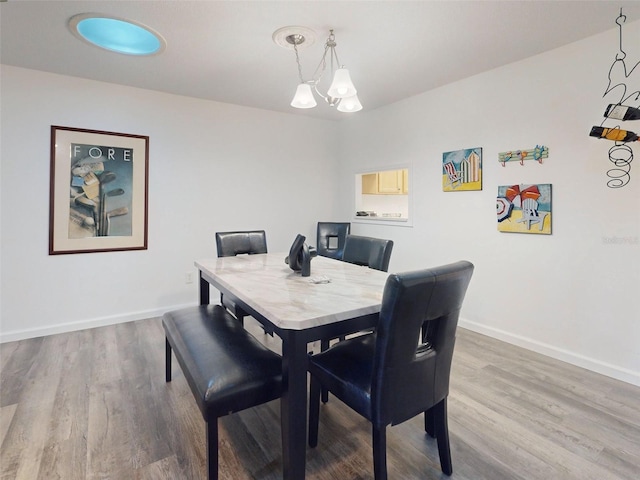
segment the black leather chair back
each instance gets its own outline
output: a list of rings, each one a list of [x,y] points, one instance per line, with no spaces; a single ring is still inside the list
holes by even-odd
[[[470,262],[462,261],[435,268],[390,275],[385,285],[376,332],[353,337],[337,343],[327,350],[308,357],[308,370],[311,375],[309,401],[309,447],[317,447],[321,391],[326,389],[372,423],[372,436],[374,475],[375,480],[387,480],[386,449],[386,426],[401,423],[424,412],[426,433],[437,440],[441,469],[446,476],[453,472],[447,420],[447,398],[449,390],[449,379],[459,314],[474,268]]]
[[[385,286],[377,332],[371,388],[372,422],[378,425],[398,424],[425,411],[447,397],[449,390],[449,378],[459,314],[474,268],[470,262],[462,261],[449,265],[401,274],[390,274]]]
[[[266,235],[264,230],[257,230],[254,231],[215,232],[216,237],[217,253],[218,257],[234,256],[240,254],[258,254],[267,253]]]
[[[388,271],[389,262],[393,247],[393,241],[370,237],[351,235],[347,235],[342,260],[347,262],[365,266],[382,271]]]
[[[264,230],[256,230],[254,231],[246,231],[216,232],[216,237],[217,253],[218,257],[224,257],[235,256],[241,254],[258,254],[267,253],[266,234]],[[230,312],[242,323],[247,314],[238,304],[236,299],[230,295],[224,295],[220,293],[221,304]],[[272,331],[265,328],[266,333],[272,334]]]
[[[342,260],[346,238],[350,231],[350,222],[318,222],[317,227],[317,237],[316,246],[317,254],[323,256],[332,258]],[[337,239],[337,246],[334,248],[330,248],[331,238]]]

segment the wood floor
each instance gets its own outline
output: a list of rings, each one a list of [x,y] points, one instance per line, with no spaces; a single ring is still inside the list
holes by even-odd
[[[171,384],[164,381],[164,336],[159,318],[111,326],[9,343],[1,345],[0,472],[1,480],[159,479],[192,480],[205,478],[205,425],[176,361]],[[568,480],[632,480],[640,473],[640,388],[629,385],[459,328],[449,400],[449,424],[455,480]],[[282,475],[278,401],[223,418],[220,423],[220,479],[281,479]],[[321,410],[320,441],[317,448],[307,450],[307,480],[373,479],[369,423],[333,398]],[[442,479],[435,441],[424,434],[422,417],[388,429],[388,466],[390,479]],[[266,336],[248,318],[248,328],[277,350],[278,339]]]

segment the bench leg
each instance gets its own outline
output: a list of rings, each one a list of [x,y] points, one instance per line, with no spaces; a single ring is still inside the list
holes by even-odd
[[[218,434],[217,417],[207,422],[206,426],[207,430],[207,462],[208,480],[218,480]]]
[[[166,358],[165,363],[166,363],[165,368],[165,378],[166,382],[170,382],[171,380],[171,358],[172,350],[169,342],[167,338],[165,338],[165,354]]]

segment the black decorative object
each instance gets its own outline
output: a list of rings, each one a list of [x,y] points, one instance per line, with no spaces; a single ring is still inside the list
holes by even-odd
[[[317,251],[314,247],[310,247],[305,243],[306,237],[302,235],[298,234],[293,242],[288,255],[285,259],[285,263],[287,263],[291,269],[297,272],[300,271],[302,277],[306,277],[310,276],[310,265],[311,259],[317,255]]]
[[[599,126],[595,126],[591,129],[590,136],[611,140],[616,143],[609,149],[609,160],[614,166],[607,171],[608,178],[607,186],[611,188],[620,188],[628,184],[630,180],[631,163],[634,156],[633,150],[628,143],[638,140],[638,135],[618,125],[604,127],[605,121],[618,121],[637,120],[638,106],[628,105],[630,103],[640,101],[640,90],[628,92],[627,80],[635,71],[640,62],[630,65],[625,60],[627,55],[623,48],[622,29],[626,19],[621,7],[620,13],[615,22],[619,28],[619,49],[611,66],[608,75],[608,84],[603,97],[612,94],[617,103],[610,103],[605,112],[603,121]]]

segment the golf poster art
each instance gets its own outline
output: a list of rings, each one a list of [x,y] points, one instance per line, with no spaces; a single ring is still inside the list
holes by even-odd
[[[131,196],[133,167],[133,149],[110,146],[90,145],[71,143],[70,205],[69,238],[82,238],[98,236],[130,236],[132,231],[131,220],[132,214]]]
[[[51,135],[51,186],[50,209],[50,254],[71,253],[82,253],[120,250],[147,249],[148,137],[136,135],[52,126]]]
[[[551,184],[536,184],[528,185],[515,185],[499,186],[496,202],[498,230],[502,232],[510,232],[536,234],[551,234]]]

